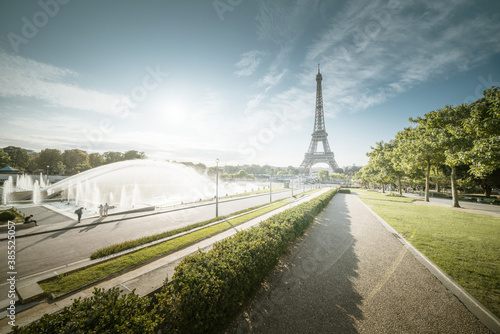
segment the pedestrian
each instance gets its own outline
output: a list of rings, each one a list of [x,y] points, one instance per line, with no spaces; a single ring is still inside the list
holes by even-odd
[[[78,217],[78,224],[81,220],[81,219],[83,212],[83,207],[81,207],[75,211],[75,215],[76,213]]]
[[[28,224],[33,222],[36,225],[34,226],[39,226],[37,225],[37,221],[33,219],[33,215],[32,215],[25,217],[25,219],[24,224]]]
[[[108,214],[109,206],[107,202],[104,206],[104,215],[107,216]]]
[[[99,208],[99,217],[102,217],[104,212],[104,208],[102,204],[100,204],[98,208]]]

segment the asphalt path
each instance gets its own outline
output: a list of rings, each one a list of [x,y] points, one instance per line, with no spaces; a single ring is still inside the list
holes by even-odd
[[[16,239],[16,263],[17,279],[21,279],[30,275],[50,270],[86,259],[95,251],[101,248],[125,241],[156,234],[175,229],[210,219],[215,217],[215,204],[188,209],[127,219],[106,224],[106,220],[114,219],[111,215],[101,222],[98,221],[88,226],[77,227],[75,221],[71,224],[73,228],[42,234],[27,236]],[[219,215],[224,216],[250,207],[270,203],[269,195],[219,202]],[[6,282],[7,274],[7,241],[0,241],[0,254],[5,254],[5,259],[0,261],[0,282]],[[273,193],[272,201],[292,196],[290,191]]]
[[[473,202],[465,201],[459,201],[459,206],[465,209],[477,210],[495,213],[500,214],[500,205]],[[429,201],[432,203],[437,203],[443,205],[452,206],[452,199],[443,198],[429,197]],[[409,193],[403,193],[404,196],[414,198],[423,199],[426,197],[415,194]]]
[[[308,230],[302,240],[296,244],[290,255],[284,259],[279,269],[269,281],[266,289],[259,294],[249,308],[236,322],[234,327],[228,333],[430,333],[491,333],[422,263],[420,263],[398,239],[375,218],[368,209],[355,195],[337,194]]]

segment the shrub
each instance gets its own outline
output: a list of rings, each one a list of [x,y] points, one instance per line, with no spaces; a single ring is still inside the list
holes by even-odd
[[[168,332],[191,333],[219,333],[228,321],[240,312],[242,307],[259,288],[290,244],[313,222],[314,218],[328,203],[337,191],[333,190],[324,195],[274,216],[257,226],[247,230],[241,231],[232,237],[214,244],[212,249],[207,253],[199,252],[184,259],[177,267],[171,282],[157,295],[159,312],[161,317],[161,327]]]
[[[344,188],[341,189],[340,188],[338,192],[341,193],[349,194],[351,193],[350,189]]]
[[[13,213],[8,211],[2,211],[4,212],[0,212],[0,221],[6,221],[10,220],[13,221],[16,217],[17,216]]]
[[[93,296],[85,299],[78,298],[71,306],[64,308],[61,312],[50,315],[46,314],[39,321],[35,322],[24,328],[14,327],[14,333],[34,333],[38,334],[71,333],[153,333],[158,323],[158,317],[155,311],[151,306],[150,298],[146,297],[140,297],[134,293],[126,294],[122,294],[123,291],[118,288],[113,288],[109,290],[99,289],[95,288]]]
[[[313,222],[314,218],[328,203],[337,191],[332,190],[308,202],[287,210],[270,218],[258,226],[242,231],[231,237],[214,244],[211,250],[206,253],[200,251],[183,259],[176,268],[172,282],[165,285],[162,291],[155,295],[155,307],[149,297],[140,297],[133,292],[129,294],[122,294],[122,290],[115,288],[109,290],[95,289],[92,297],[83,299],[79,298],[70,306],[55,314],[45,315],[39,320],[24,328],[14,327],[14,333],[155,333],[160,328],[172,333],[217,333],[236,315],[250,298],[260,287],[289,245]]]

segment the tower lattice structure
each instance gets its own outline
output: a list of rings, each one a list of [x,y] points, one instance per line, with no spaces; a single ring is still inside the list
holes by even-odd
[[[334,154],[331,150],[327,139],[328,135],[325,129],[322,90],[322,77],[318,64],[318,73],[316,76],[317,87],[316,94],[316,104],[314,128],[309,148],[300,167],[302,174],[308,174],[312,166],[318,163],[327,163],[334,171],[338,166],[334,158]],[[323,148],[323,152],[318,152],[318,143],[322,142]]]

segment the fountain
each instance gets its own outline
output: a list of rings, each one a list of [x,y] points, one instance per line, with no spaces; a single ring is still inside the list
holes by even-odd
[[[200,174],[193,169],[180,164],[148,160],[129,160],[101,166],[81,173],[58,182],[46,188],[48,197],[60,193],[62,198],[78,206],[82,206],[95,211],[99,205],[107,203],[120,211],[135,208],[170,205],[191,202],[208,199],[213,199],[215,192],[215,183],[213,179]],[[219,193],[236,194],[255,188],[256,184],[239,184],[233,183],[227,184],[219,183]]]
[[[33,187],[34,183],[30,175],[24,174],[20,175],[17,175],[16,182],[16,188],[24,190],[33,190]]]
[[[7,205],[9,200],[9,196],[10,194],[13,190],[13,181],[12,176],[9,176],[7,180],[5,181],[3,185],[2,198],[2,203],[3,205]]]
[[[40,198],[41,198],[39,181],[37,180],[36,179],[33,185],[33,192],[32,196],[33,204],[40,204]]]

